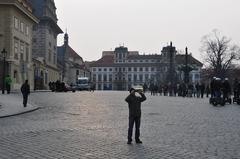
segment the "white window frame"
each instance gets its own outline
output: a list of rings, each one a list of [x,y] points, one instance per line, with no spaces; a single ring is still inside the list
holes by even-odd
[[[24,24],[21,20],[20,25],[20,30],[23,34],[24,32]]]
[[[14,16],[14,28],[18,30],[19,28],[19,22],[18,18]]]

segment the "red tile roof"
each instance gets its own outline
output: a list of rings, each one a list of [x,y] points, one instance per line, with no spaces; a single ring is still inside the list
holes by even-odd
[[[78,58],[82,59],[83,58],[79,55],[68,45],[67,48],[67,53],[69,57]]]
[[[90,64],[90,66],[100,66],[98,65],[105,66],[110,66],[114,64],[114,56],[112,55],[108,55],[104,56],[100,59]]]

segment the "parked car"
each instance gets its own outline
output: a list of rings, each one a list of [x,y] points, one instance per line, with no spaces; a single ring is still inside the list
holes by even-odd
[[[72,86],[72,87],[69,85],[65,83],[64,88],[64,90],[62,91],[66,92],[70,91],[75,92],[76,91],[75,87]]]

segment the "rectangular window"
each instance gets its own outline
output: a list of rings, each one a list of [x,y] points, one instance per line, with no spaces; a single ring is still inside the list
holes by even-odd
[[[18,53],[19,45],[19,44],[17,40],[15,38],[14,43],[14,58],[16,59],[20,58],[18,56],[19,51]]]
[[[140,74],[139,77],[140,82],[144,81],[143,80],[143,76],[144,75]]]
[[[145,74],[145,81],[148,81],[149,79],[149,75],[147,74]]]
[[[128,67],[128,71],[131,71],[131,67]]]
[[[100,73],[98,76],[98,81],[102,81],[102,75]]]
[[[140,66],[139,71],[142,72],[143,70],[142,66],[141,68]]]
[[[96,70],[96,68],[93,68],[93,72],[97,71]]]
[[[98,70],[100,73],[102,71],[100,67]]]
[[[148,67],[146,67],[145,70],[147,73],[149,71]]]
[[[109,80],[111,83],[112,79],[112,74],[109,74]]]
[[[134,82],[137,81],[137,74],[134,74]]]
[[[111,73],[112,69],[112,68],[110,68],[109,70]]]
[[[93,74],[93,81],[96,82],[96,74]]]
[[[101,88],[101,84],[98,84],[98,90],[99,90],[103,89]]]
[[[137,68],[135,66],[134,68],[134,72],[137,72]]]
[[[154,71],[155,70],[154,67],[151,67],[151,71]]]
[[[123,68],[123,72],[125,72],[125,68]]]
[[[104,74],[103,77],[104,82],[108,81],[107,80],[107,76],[108,75]]]
[[[17,18],[15,16],[14,18],[14,25],[15,29],[18,29],[19,27],[19,22]]]
[[[20,30],[23,34],[24,30],[24,23],[22,21],[20,24]]]
[[[30,46],[26,45],[26,61],[29,62],[29,47]]]
[[[107,70],[105,67],[104,69],[105,73]]]
[[[151,74],[151,80],[154,80],[154,74]]]
[[[26,26],[25,33],[28,37],[29,34],[29,26]]]
[[[132,76],[131,74],[128,74],[128,81],[131,82]]]
[[[22,60],[24,60],[24,44],[22,42],[20,45],[20,60],[24,61]]]

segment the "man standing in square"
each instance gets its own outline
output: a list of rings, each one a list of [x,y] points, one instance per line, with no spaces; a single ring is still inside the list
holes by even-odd
[[[125,101],[128,103],[129,111],[129,121],[128,136],[128,140],[127,144],[131,144],[132,140],[132,134],[134,123],[135,125],[135,139],[136,143],[141,144],[142,142],[139,137],[140,137],[140,131],[141,113],[141,102],[145,101],[146,100],[146,96],[144,94],[141,90],[136,90],[133,88],[130,89],[130,94],[126,97]],[[140,97],[135,95],[135,91],[136,92],[141,95],[140,96]]]
[[[25,80],[25,83],[21,86],[21,90],[23,97],[23,106],[26,107],[27,105],[28,96],[30,93],[30,87],[28,83],[28,80]]]

